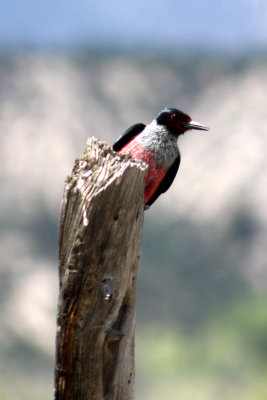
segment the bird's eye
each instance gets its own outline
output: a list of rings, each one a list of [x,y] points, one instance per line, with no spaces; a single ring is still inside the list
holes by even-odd
[[[176,119],[176,114],[174,113],[172,113],[171,116],[172,119]]]

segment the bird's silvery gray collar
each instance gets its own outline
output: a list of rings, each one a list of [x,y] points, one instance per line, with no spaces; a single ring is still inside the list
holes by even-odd
[[[170,132],[164,125],[158,125],[155,119],[149,124],[148,124],[144,130],[138,135],[136,139],[148,152],[150,151],[154,153],[156,159],[161,166],[167,168],[172,164],[174,160],[179,154],[177,143],[177,137]]]

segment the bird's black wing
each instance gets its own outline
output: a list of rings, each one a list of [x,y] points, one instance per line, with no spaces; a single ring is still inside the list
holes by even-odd
[[[179,168],[180,162],[180,155],[179,155],[171,166],[160,184],[158,188],[151,198],[146,204],[147,206],[151,206],[157,199],[161,194],[167,191],[173,182]]]
[[[136,136],[143,131],[146,125],[141,123],[137,123],[139,124],[136,124],[127,129],[117,140],[113,145],[113,150],[115,151],[119,151],[127,144]]]

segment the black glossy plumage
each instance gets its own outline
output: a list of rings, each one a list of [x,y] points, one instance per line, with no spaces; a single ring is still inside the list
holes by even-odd
[[[160,195],[168,190],[173,182],[177,173],[180,163],[180,155],[179,155],[169,169],[156,191],[147,203],[146,206],[151,206],[157,199]]]
[[[119,151],[127,144],[136,136],[142,132],[146,126],[146,125],[142,123],[138,123],[128,128],[117,140],[113,145],[113,150],[115,151]]]

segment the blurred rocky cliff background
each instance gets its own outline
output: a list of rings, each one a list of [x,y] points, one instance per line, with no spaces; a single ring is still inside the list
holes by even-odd
[[[1,386],[8,398],[16,398],[11,388],[15,383],[30,397],[43,386],[43,398],[52,397],[52,386],[56,308],[58,288],[57,271],[57,225],[64,180],[71,169],[75,158],[81,154],[88,136],[95,136],[110,143],[128,126],[138,121],[149,122],[164,106],[175,106],[185,110],[195,119],[211,126],[210,133],[192,132],[179,139],[183,162],[173,187],[146,213],[139,284],[137,353],[141,355],[137,363],[137,380],[140,384],[140,391],[155,388],[155,383],[148,385],[142,356],[148,364],[149,356],[139,350],[145,342],[155,341],[152,358],[157,359],[159,375],[163,369],[161,357],[157,355],[160,346],[170,347],[163,361],[173,364],[175,379],[179,380],[185,363],[190,365],[191,356],[202,372],[202,356],[192,353],[192,344],[184,343],[182,361],[180,355],[180,341],[197,340],[204,334],[206,350],[198,349],[217,366],[224,371],[215,378],[236,392],[244,385],[243,378],[255,380],[267,350],[267,343],[263,329],[267,327],[266,288],[266,235],[267,231],[266,180],[267,115],[266,110],[267,72],[265,60],[242,59],[227,61],[205,57],[167,59],[85,53],[69,56],[31,55],[2,56],[0,65],[1,85],[0,104],[1,178],[1,367],[3,371]],[[206,335],[212,335],[216,344],[208,342]],[[172,379],[165,370],[164,379]]]
[[[60,9],[62,20],[50,16],[54,8],[42,5],[39,10],[17,7],[17,15],[13,15],[8,4],[3,7],[7,17],[0,16],[2,34],[0,42],[0,144],[1,168],[0,247],[1,251],[0,274],[0,397],[5,400],[46,399],[53,397],[53,381],[55,325],[58,288],[57,257],[57,227],[64,181],[75,160],[82,152],[88,137],[94,136],[111,143],[129,126],[137,122],[149,123],[164,106],[180,107],[198,121],[211,127],[210,133],[192,131],[179,139],[182,160],[178,176],[171,188],[145,215],[142,255],[139,271],[136,352],[136,399],[157,400],[161,398],[191,400],[266,400],[267,340],[266,250],[267,246],[267,157],[267,109],[266,6],[253,0],[222,6],[212,6],[210,1],[201,2],[203,9],[193,9],[194,23],[185,28],[186,4],[182,10],[171,1],[156,4],[148,30],[144,22],[150,8],[147,3],[130,4],[128,10],[116,1],[123,18],[109,7],[110,20],[104,18],[104,11],[92,2],[89,14],[77,17],[77,10],[82,8],[80,2],[70,8],[69,1]],[[92,22],[92,9],[100,19],[102,30],[110,40],[104,46],[92,40],[97,36],[97,24]],[[75,47],[69,38],[79,40],[78,30],[90,25],[93,35]],[[145,45],[140,46],[128,19],[135,21],[143,14],[135,31],[139,40],[146,38]],[[169,27],[161,26],[162,36],[158,32],[159,22],[170,15]],[[185,46],[175,47],[176,38],[184,38]],[[180,27],[175,24],[178,11],[182,11]],[[119,29],[118,18],[122,19],[125,35]],[[18,29],[8,23],[12,15]],[[41,13],[47,22],[38,23]],[[250,15],[250,24],[241,25]],[[22,29],[28,19],[28,29]]]

